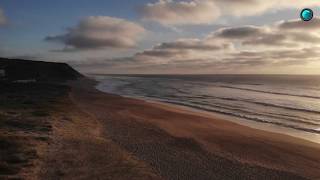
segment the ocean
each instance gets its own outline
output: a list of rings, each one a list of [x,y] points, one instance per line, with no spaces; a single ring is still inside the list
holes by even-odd
[[[100,82],[96,88],[102,91],[129,97],[139,98],[184,106],[229,117],[235,122],[253,127],[299,137],[320,143],[320,76],[298,75],[95,75],[94,77]]]

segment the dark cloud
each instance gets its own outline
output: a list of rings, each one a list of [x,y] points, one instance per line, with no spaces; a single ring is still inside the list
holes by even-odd
[[[301,45],[301,43],[316,43],[320,42],[320,37],[318,34],[310,32],[306,33],[303,28],[301,24],[301,19],[299,23],[295,21],[282,22],[278,23],[274,26],[264,26],[260,27],[254,26],[247,26],[239,27],[223,28],[216,31],[211,34],[210,38],[214,39],[218,38],[227,40],[232,42],[237,41],[243,45],[250,46],[256,45],[271,46],[292,47]],[[296,26],[296,30],[291,30],[289,31],[285,30],[288,22],[292,22],[294,25],[289,26]],[[313,27],[314,29],[317,25],[309,25],[309,28]],[[292,29],[292,27],[287,29]]]
[[[199,50],[212,51],[230,48],[230,44],[224,43],[220,44],[209,42],[205,40],[195,39],[185,39],[181,40],[178,40],[174,42],[164,43],[161,44],[153,48],[156,49],[171,49],[190,50]]]
[[[140,53],[138,53],[134,56],[141,57],[145,56],[154,57],[165,58],[177,56],[177,55],[186,53],[185,51],[181,51],[180,49],[180,51],[168,49],[167,50],[157,49],[153,49],[151,50],[146,50]]]
[[[214,37],[224,38],[229,39],[238,39],[249,38],[263,35],[265,32],[266,31],[262,28],[254,26],[242,26],[244,27],[240,27],[224,28],[219,30],[214,33],[213,32]]]
[[[68,29],[66,33],[61,35],[53,36],[49,36],[45,38],[46,41],[53,42],[59,42],[65,44],[66,46],[65,50],[78,50],[87,49],[110,48],[130,48],[136,46],[136,41],[138,36],[145,31],[144,28],[132,22],[127,21],[123,19],[116,18],[104,16],[92,16],[82,20],[77,26]]]
[[[212,39],[219,38],[226,39],[231,42],[235,41],[239,41],[242,45],[255,45],[276,46],[293,46],[296,44],[294,43],[287,42],[289,38],[288,34],[282,33],[273,29],[269,29],[266,27],[246,26],[242,26],[244,27],[239,27],[225,28],[215,31],[217,32],[212,33],[211,37]]]

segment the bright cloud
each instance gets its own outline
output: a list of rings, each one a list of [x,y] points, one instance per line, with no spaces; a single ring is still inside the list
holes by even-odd
[[[65,50],[79,50],[88,49],[111,48],[131,48],[135,46],[140,35],[145,32],[144,28],[137,24],[123,19],[105,16],[92,16],[81,20],[77,26],[69,28],[65,34],[53,36],[49,36],[45,38],[46,41],[63,43],[66,47],[65,46]]]
[[[139,10],[144,20],[153,21],[160,23],[164,25],[184,25],[207,24],[211,24],[215,22],[218,18],[224,15],[235,17],[258,15],[263,14],[270,11],[277,11],[285,9],[300,8],[315,6],[320,5],[320,2],[315,0],[305,1],[297,1],[293,2],[290,0],[160,0],[155,3],[149,3],[144,6]]]
[[[157,1],[159,2],[154,3],[150,3],[141,8],[141,14],[143,15],[143,19],[145,20],[158,22],[164,25],[175,25],[196,24],[210,24],[214,20],[220,16],[220,9],[216,6],[214,2],[200,0],[188,1],[190,2],[184,1],[162,0]]]
[[[320,5],[320,2],[316,0],[305,1],[301,1],[283,0],[207,0],[217,3],[220,8],[224,10],[224,14],[234,16],[240,17],[243,16],[248,16],[257,15],[265,13],[269,11],[277,11],[285,9],[299,9],[307,7],[317,6]]]

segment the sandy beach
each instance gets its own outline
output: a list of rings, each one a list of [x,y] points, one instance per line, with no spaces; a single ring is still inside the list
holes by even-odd
[[[102,125],[104,135],[108,137],[126,151],[147,164],[157,174],[166,179],[265,179],[301,179],[305,178],[320,179],[319,169],[320,165],[320,145],[284,135],[267,132],[250,128],[203,114],[191,112],[177,107],[157,104],[103,93],[94,89],[94,84],[89,81],[79,83],[74,83],[71,95],[73,101],[80,109],[96,118]]]
[[[3,91],[1,98],[11,97],[10,101],[11,105],[1,106],[1,116],[6,119],[1,124],[0,145],[7,148],[8,152],[1,150],[2,158],[0,178],[43,179],[168,179],[199,179],[203,180],[208,179],[282,179],[320,179],[320,145],[303,140],[284,135],[267,132],[243,126],[205,114],[191,111],[171,105],[166,105],[104,93],[95,89],[96,82],[88,79],[81,79],[71,82],[67,85],[13,85],[21,87],[18,95],[10,89]],[[18,119],[26,119],[23,124],[14,123]],[[20,101],[28,103],[26,107],[22,106]]]

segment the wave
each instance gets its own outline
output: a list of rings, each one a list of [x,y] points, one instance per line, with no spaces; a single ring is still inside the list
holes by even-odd
[[[211,112],[223,114],[230,116],[232,116],[247,120],[249,120],[261,123],[271,124],[287,128],[296,129],[294,130],[299,130],[311,133],[320,134],[320,130],[307,128],[303,127],[295,126],[296,125],[287,124],[279,122],[270,121],[255,117],[250,117],[242,114],[238,114],[233,112],[227,112],[222,110],[212,109],[207,108],[195,105],[188,104],[174,101],[162,100],[160,101],[167,103],[168,103],[185,106],[189,107],[206,111]]]
[[[287,121],[292,122],[309,125],[314,126],[320,126],[320,124],[319,123],[308,120],[295,119],[297,118],[301,118],[299,117],[294,116],[288,117],[288,115],[285,119],[284,115],[280,114],[275,115],[269,114],[261,114],[244,110],[242,109],[244,108],[233,108],[229,106],[231,105],[224,106],[214,105],[207,103],[199,102],[195,102],[195,104],[198,104],[210,107],[217,108],[225,109],[233,111],[239,112],[250,115],[257,116],[262,116],[271,118],[284,120]]]
[[[265,106],[280,108],[286,109],[289,110],[299,111],[311,113],[318,114],[320,114],[320,111],[307,109],[292,107],[279,105],[268,103],[261,102],[257,102],[251,101],[253,103]]]
[[[223,100],[230,101],[236,101],[250,103],[256,104],[264,106],[271,107],[279,108],[289,110],[305,112],[310,113],[316,114],[320,114],[320,111],[308,109],[294,107],[286,106],[275,104],[263,102],[259,102],[250,100],[234,98],[224,97],[211,96],[207,95],[203,95],[200,97],[205,98],[211,98]]]
[[[303,95],[297,94],[284,93],[271,91],[266,91],[254,89],[244,88],[231,86],[223,85],[217,85],[215,86],[220,87],[234,89],[249,91],[263,93],[278,95],[283,95],[287,96],[300,97],[309,98],[316,99],[320,99],[320,97],[318,96]]]
[[[293,116],[289,117],[288,114],[286,118],[284,116],[286,116],[287,115],[279,114],[274,115],[268,114],[261,114],[248,111],[244,110],[243,107],[239,108],[239,106],[237,106],[230,104],[224,104],[216,102],[213,103],[204,101],[202,98],[209,99],[218,99],[226,101],[237,101],[242,102],[251,103],[264,106],[271,107],[279,108],[288,110],[304,112],[316,114],[320,114],[320,111],[291,107],[285,106],[269,103],[246,100],[245,100],[233,98],[219,97],[214,96],[202,95],[197,97],[199,99],[202,99],[201,102],[193,100],[191,99],[197,98],[192,96],[188,97],[182,97],[179,95],[166,95],[165,98],[164,97],[156,96],[149,94],[151,95],[147,95],[148,97],[160,99],[165,99],[167,101],[172,101],[172,99],[175,99],[175,103],[177,101],[186,101],[194,104],[203,105],[209,107],[225,109],[227,109],[231,111],[240,112],[246,114],[254,115],[259,116],[264,115],[262,116],[267,116],[271,118],[280,119],[293,122],[306,124],[307,125],[320,126],[320,124],[316,122],[315,123],[315,119],[306,119],[306,121],[297,119],[295,118],[301,118],[299,117]]]

